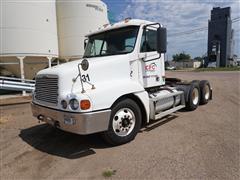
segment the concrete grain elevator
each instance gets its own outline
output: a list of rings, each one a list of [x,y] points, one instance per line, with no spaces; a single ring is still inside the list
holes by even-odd
[[[210,65],[214,67],[224,67],[229,66],[230,62],[230,59],[232,59],[233,53],[233,42],[234,44],[233,37],[232,23],[231,16],[231,8],[229,7],[224,8],[216,7],[211,10],[211,19],[209,20],[208,27],[208,65]]]

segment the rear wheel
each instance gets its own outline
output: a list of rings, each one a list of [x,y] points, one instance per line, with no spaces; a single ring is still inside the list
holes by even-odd
[[[126,143],[133,140],[137,134],[140,128],[142,119],[141,114],[140,108],[139,107],[133,100],[129,99],[125,99],[113,106],[109,123],[108,131],[104,132],[103,133],[103,137],[106,142],[113,145],[118,145]]]
[[[201,95],[200,96],[200,104],[202,105],[207,104],[210,99],[211,94],[211,90],[210,83],[206,80],[202,80],[199,85],[200,87],[200,91]]]
[[[200,92],[198,83],[192,82],[194,83],[191,83],[190,87],[186,104],[186,109],[190,111],[191,111],[195,110],[198,106],[200,101]]]

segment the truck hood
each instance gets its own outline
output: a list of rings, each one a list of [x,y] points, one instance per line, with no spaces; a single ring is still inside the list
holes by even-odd
[[[82,70],[80,65],[81,72],[82,78],[90,82],[89,83],[83,82],[83,86],[85,91],[86,92],[82,93],[82,89],[81,82],[79,76],[74,82],[73,80],[79,75],[78,68],[78,64],[82,62],[82,59],[60,65],[40,71],[36,76],[47,75],[57,75],[59,80],[58,81],[58,102],[61,102],[61,100],[69,100],[74,97],[80,99],[89,99],[91,102],[91,109],[85,111],[92,111],[97,110],[106,109],[110,108],[115,101],[119,98],[126,94],[143,92],[144,90],[143,86],[138,81],[133,79],[132,74],[131,63],[138,60],[129,61],[132,59],[131,54],[126,54],[124,55],[119,55],[104,57],[90,58],[86,58],[89,62],[89,67],[86,71]],[[52,107],[61,109],[61,104],[58,104],[58,107]],[[91,84],[95,87],[93,89]]]
[[[89,62],[89,66],[88,70],[84,71],[80,66],[82,78],[90,83],[83,82],[84,90],[88,93],[89,91],[93,91],[92,87],[89,83],[93,84],[96,89],[98,88],[107,82],[115,82],[120,80],[123,81],[128,79],[129,81],[130,76],[129,59],[128,55],[120,55],[110,56],[91,58],[86,58]],[[59,79],[59,94],[64,95],[71,93],[77,93],[77,94],[82,92],[81,82],[79,76],[74,83],[73,79],[77,77],[79,73],[78,70],[78,64],[82,62],[83,59],[79,59],[74,61],[63,64],[39,71],[37,75],[57,75]]]

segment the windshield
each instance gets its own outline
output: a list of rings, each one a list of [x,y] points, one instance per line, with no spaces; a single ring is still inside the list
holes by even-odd
[[[132,52],[134,49],[138,31],[139,27],[137,26],[128,26],[130,27],[126,27],[119,29],[108,31],[94,35],[90,36],[89,39],[87,46],[85,50],[84,57],[91,57],[104,56],[111,55],[124,54]]]

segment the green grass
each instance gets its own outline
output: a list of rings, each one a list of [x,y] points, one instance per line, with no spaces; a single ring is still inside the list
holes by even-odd
[[[196,72],[209,71],[240,71],[240,67],[219,67],[215,68],[201,68],[193,70]]]
[[[110,177],[111,177],[116,174],[116,170],[113,170],[110,169],[106,170],[102,173],[103,177],[107,178]]]

